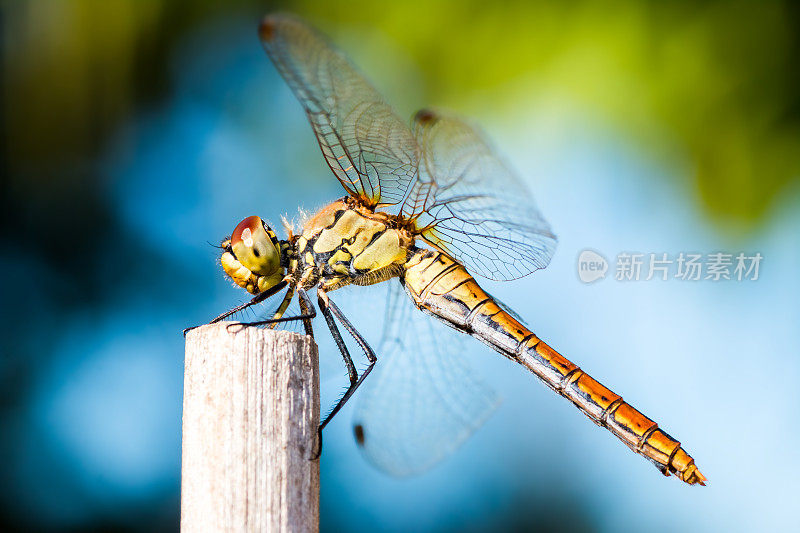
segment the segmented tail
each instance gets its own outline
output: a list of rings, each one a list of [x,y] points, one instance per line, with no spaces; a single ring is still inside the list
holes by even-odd
[[[523,365],[554,390],[569,400],[598,425],[606,428],[635,452],[647,458],[665,475],[674,474],[686,483],[705,485],[706,479],[696,466],[692,457],[681,447],[680,443],[658,427],[655,423],[549,346],[497,304],[495,300],[484,291],[463,267],[445,254],[428,250],[417,249],[406,263],[403,281],[408,292],[418,306],[457,328],[477,338],[508,358]]]

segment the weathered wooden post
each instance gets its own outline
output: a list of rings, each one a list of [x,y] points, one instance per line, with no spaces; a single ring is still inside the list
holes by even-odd
[[[182,456],[181,529],[185,532],[215,531],[267,531],[298,532],[317,531],[319,520],[319,461],[313,460],[317,426],[319,422],[319,380],[317,348],[312,338],[298,333],[256,328],[227,328],[229,321],[193,329],[186,337]]]

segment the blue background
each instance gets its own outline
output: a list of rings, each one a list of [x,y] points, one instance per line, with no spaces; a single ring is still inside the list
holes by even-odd
[[[711,483],[703,489],[664,477],[520,368],[474,341],[466,358],[505,400],[495,414],[455,455],[421,477],[397,480],[375,470],[361,458],[350,433],[351,405],[330,425],[322,458],[322,527],[343,531],[558,530],[739,531],[792,529],[800,480],[798,434],[800,319],[798,269],[800,264],[798,167],[742,159],[750,174],[708,173],[695,147],[699,137],[714,151],[737,126],[710,119],[707,130],[680,122],[671,108],[633,119],[599,97],[594,103],[560,92],[561,70],[539,71],[522,51],[497,47],[521,78],[454,88],[436,78],[437,41],[447,50],[450,2],[426,13],[419,24],[444,27],[440,39],[420,52],[412,25],[401,41],[387,16],[362,12],[351,24],[333,10],[306,3],[288,7],[313,18],[360,66],[404,116],[431,103],[475,117],[529,187],[560,240],[550,267],[518,281],[484,286],[524,316],[536,333],[680,439]],[[200,4],[194,7],[159,4],[31,3],[6,10],[5,172],[0,266],[3,284],[0,526],[5,529],[153,531],[178,529],[183,342],[181,331],[247,299],[222,276],[214,246],[244,217],[256,213],[280,229],[280,216],[299,220],[298,208],[312,212],[343,193],[324,162],[301,109],[260,48],[255,29],[264,6]],[[613,263],[620,252],[709,254],[720,251],[764,255],[758,281],[615,281]],[[375,302],[363,307],[345,293],[340,297],[353,322],[377,345],[382,290],[353,288],[342,292],[371,295]],[[347,382],[334,346],[321,324],[317,326],[325,406]],[[577,277],[577,256],[589,247],[612,262],[608,278],[586,286]],[[627,87],[589,53],[575,53],[568,68],[602,85]],[[585,20],[574,41],[585,44],[606,21],[589,2],[553,16]],[[668,23],[703,36],[715,34],[715,23],[684,5]],[[502,26],[519,8],[519,33],[541,22],[519,6],[501,16],[489,9],[482,24]],[[797,148],[796,112],[781,116],[790,133],[783,137],[764,127],[765,142]],[[774,80],[767,75],[753,100],[775,102]],[[744,98],[726,103],[729,116],[743,114],[751,103]],[[724,11],[746,25],[749,3]],[[619,58],[639,44],[638,37],[624,34]],[[619,16],[640,12],[644,4],[622,2]],[[781,86],[788,110],[798,97],[792,86]],[[774,47],[795,59],[796,44],[780,41]],[[754,151],[747,138],[723,156]],[[686,63],[700,54],[687,40]],[[754,202],[761,188],[771,192],[762,203]]]

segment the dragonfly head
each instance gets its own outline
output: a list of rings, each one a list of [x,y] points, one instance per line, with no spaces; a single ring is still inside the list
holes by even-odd
[[[223,251],[221,259],[222,266],[228,276],[232,278],[235,283],[254,295],[266,291],[280,282],[284,276],[284,270],[281,264],[281,256],[280,245],[275,234],[269,226],[258,216],[250,216],[241,221],[234,230],[230,238],[226,239],[222,244]]]

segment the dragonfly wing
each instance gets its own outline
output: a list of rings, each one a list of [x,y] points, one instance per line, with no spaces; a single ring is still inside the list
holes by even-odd
[[[425,471],[456,449],[487,419],[499,403],[496,394],[472,373],[464,360],[463,342],[468,338],[418,310],[404,293],[400,283],[390,282],[386,321],[375,370],[364,385],[355,416],[354,425],[356,439],[368,460],[380,469],[397,476],[406,476]]]
[[[418,217],[418,226],[425,228],[421,236],[429,243],[447,253],[476,273],[494,280],[508,280],[515,279],[547,266],[558,242],[548,224],[539,212],[526,188],[476,129],[457,118],[423,110],[415,116],[415,133],[422,152],[420,175],[402,208],[408,216]]]
[[[271,15],[262,21],[260,35],[264,48],[280,73],[303,105],[326,160],[333,172],[350,195],[361,200],[363,204],[372,207],[380,204],[393,205],[402,201],[416,176],[419,162],[419,148],[412,132],[405,122],[399,118],[381,96],[350,62],[323,37],[298,19],[284,15]]]

